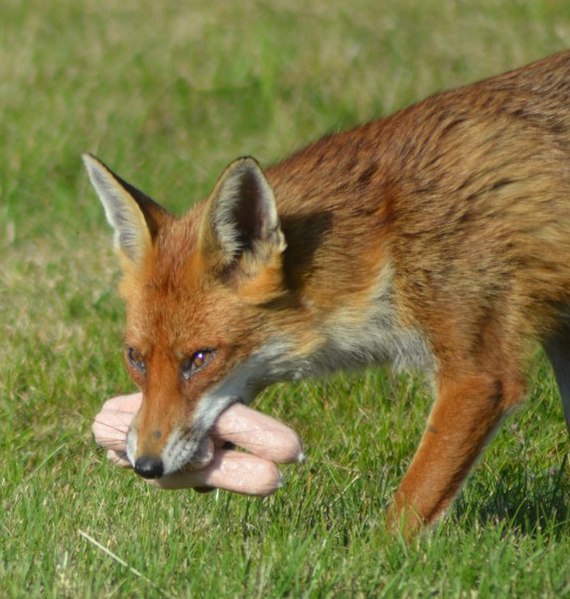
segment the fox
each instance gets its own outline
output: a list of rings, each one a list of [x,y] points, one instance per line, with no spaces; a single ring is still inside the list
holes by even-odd
[[[248,404],[268,385],[376,365],[423,371],[432,383],[434,398],[419,446],[388,510],[388,521],[412,535],[437,521],[451,503],[485,447],[506,416],[527,399],[527,369],[538,345],[542,345],[552,366],[570,431],[570,50],[489,79],[436,94],[388,116],[324,137],[267,168],[248,155],[234,160],[220,175],[210,195],[182,216],[175,216],[89,153],[82,158],[111,226],[122,271],[119,293],[126,305],[125,362],[131,377],[143,392],[142,404],[127,433],[127,456],[138,476],[155,480],[201,461],[209,431],[220,414],[236,401]]]

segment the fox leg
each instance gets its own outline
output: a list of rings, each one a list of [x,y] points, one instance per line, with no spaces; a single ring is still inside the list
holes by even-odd
[[[567,325],[554,337],[545,345],[545,350],[553,369],[564,409],[566,424],[570,434],[570,326]]]
[[[523,381],[516,375],[504,377],[479,374],[452,377],[441,374],[438,378],[438,395],[429,417],[427,426],[416,454],[397,492],[389,514],[390,525],[397,529],[402,525],[405,536],[409,536],[424,525],[434,522],[451,501],[459,489],[492,433],[497,428],[508,409],[520,401],[524,395],[525,387]]]

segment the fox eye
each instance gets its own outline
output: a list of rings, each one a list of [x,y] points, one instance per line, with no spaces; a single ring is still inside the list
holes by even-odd
[[[140,351],[132,347],[127,347],[127,357],[129,362],[133,367],[137,371],[144,374],[146,370],[146,366],[144,358]]]
[[[185,380],[187,380],[206,365],[213,356],[215,352],[209,349],[202,349],[197,351],[189,358],[182,363],[182,375]]]

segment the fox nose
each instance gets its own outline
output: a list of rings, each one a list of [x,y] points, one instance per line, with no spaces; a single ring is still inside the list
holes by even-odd
[[[144,455],[136,459],[134,467],[135,472],[142,477],[148,479],[153,479],[162,478],[164,471],[163,461],[158,457],[150,456],[144,456]]]

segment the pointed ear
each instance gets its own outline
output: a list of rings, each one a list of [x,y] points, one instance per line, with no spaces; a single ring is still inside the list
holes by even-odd
[[[254,261],[260,266],[271,261],[275,254],[281,254],[286,248],[285,238],[281,230],[274,194],[257,161],[250,157],[244,157],[236,160],[228,166],[219,179],[207,203],[201,226],[200,237],[200,249],[205,258],[225,268],[247,261],[251,272]]]
[[[91,154],[84,154],[83,158],[90,180],[96,191],[103,205],[108,222],[113,228],[115,232],[115,248],[131,262],[138,264],[151,247],[161,225],[169,216],[165,210],[150,198],[115,174],[102,162]]]

